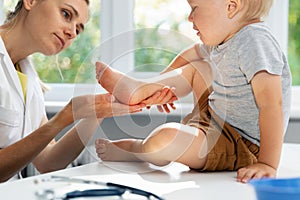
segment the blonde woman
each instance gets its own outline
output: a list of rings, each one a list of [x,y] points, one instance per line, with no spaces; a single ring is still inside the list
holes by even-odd
[[[38,52],[47,55],[54,55],[69,47],[75,38],[84,30],[84,26],[88,18],[88,8],[89,0],[19,0],[14,11],[9,13],[6,21],[0,28],[0,152],[0,183],[13,177],[31,161],[41,173],[64,168],[78,156],[98,125],[101,118],[137,112],[142,109],[143,105],[128,106],[114,102],[114,97],[109,94],[79,96],[74,98],[58,113],[48,121],[46,116],[42,91],[37,74],[28,57],[32,54]],[[80,121],[57,142],[53,139],[61,130],[76,120]]]

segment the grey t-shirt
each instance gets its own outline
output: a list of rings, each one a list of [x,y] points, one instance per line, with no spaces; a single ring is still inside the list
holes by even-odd
[[[287,60],[278,43],[266,25],[262,22],[248,25],[243,28],[233,37],[224,44],[214,47],[210,47],[200,44],[201,53],[211,65],[214,71],[213,92],[209,98],[209,104],[216,114],[236,129],[241,135],[255,144],[260,145],[259,112],[255,99],[251,84],[251,80],[257,72],[264,70],[271,74],[282,76],[282,95],[284,119],[284,131],[286,131],[290,113],[291,99],[291,75],[289,66]]]

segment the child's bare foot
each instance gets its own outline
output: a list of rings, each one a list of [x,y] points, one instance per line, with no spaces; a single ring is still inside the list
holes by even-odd
[[[163,88],[163,85],[159,84],[148,84],[129,77],[122,73],[111,68],[105,64],[101,62],[96,62],[96,71],[98,83],[109,92],[113,94],[119,101],[126,104],[133,105],[137,104],[149,97],[159,90]]]
[[[99,158],[104,161],[142,161],[136,157],[134,153],[140,153],[139,150],[141,142],[142,141],[136,140],[132,140],[128,139],[126,140],[112,141],[105,139],[96,139],[95,144],[96,152]]]

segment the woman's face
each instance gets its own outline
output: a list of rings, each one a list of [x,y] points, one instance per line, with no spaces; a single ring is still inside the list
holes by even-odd
[[[28,4],[24,5],[28,12],[24,21],[25,25],[24,26],[27,30],[23,32],[28,34],[29,38],[32,40],[32,44],[36,51],[42,53],[46,55],[52,55],[56,54],[70,46],[73,41],[79,33],[80,34],[84,29],[84,25],[88,19],[88,6],[85,0],[25,0]]]

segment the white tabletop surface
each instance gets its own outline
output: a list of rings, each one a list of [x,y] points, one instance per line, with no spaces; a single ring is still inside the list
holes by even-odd
[[[254,189],[248,184],[244,184],[236,182],[236,172],[224,172],[202,173],[190,170],[185,166],[177,163],[173,163],[163,168],[159,168],[146,163],[126,162],[96,162],[90,164],[58,171],[24,179],[0,184],[0,199],[10,200],[21,199],[29,200],[34,199],[39,199],[35,196],[35,192],[45,189],[54,189],[58,194],[75,189],[93,189],[98,187],[93,185],[86,185],[62,182],[45,181],[52,175],[57,175],[64,176],[122,184],[146,190],[162,196],[165,200],[180,200],[184,199],[189,200],[196,199],[215,200],[220,199],[241,200],[256,200]],[[281,163],[278,172],[278,177],[300,177],[300,144],[284,144],[283,149]],[[112,198],[105,197],[97,199],[145,199],[127,195],[123,198],[112,197]],[[80,199],[95,199],[97,198],[77,198]]]

